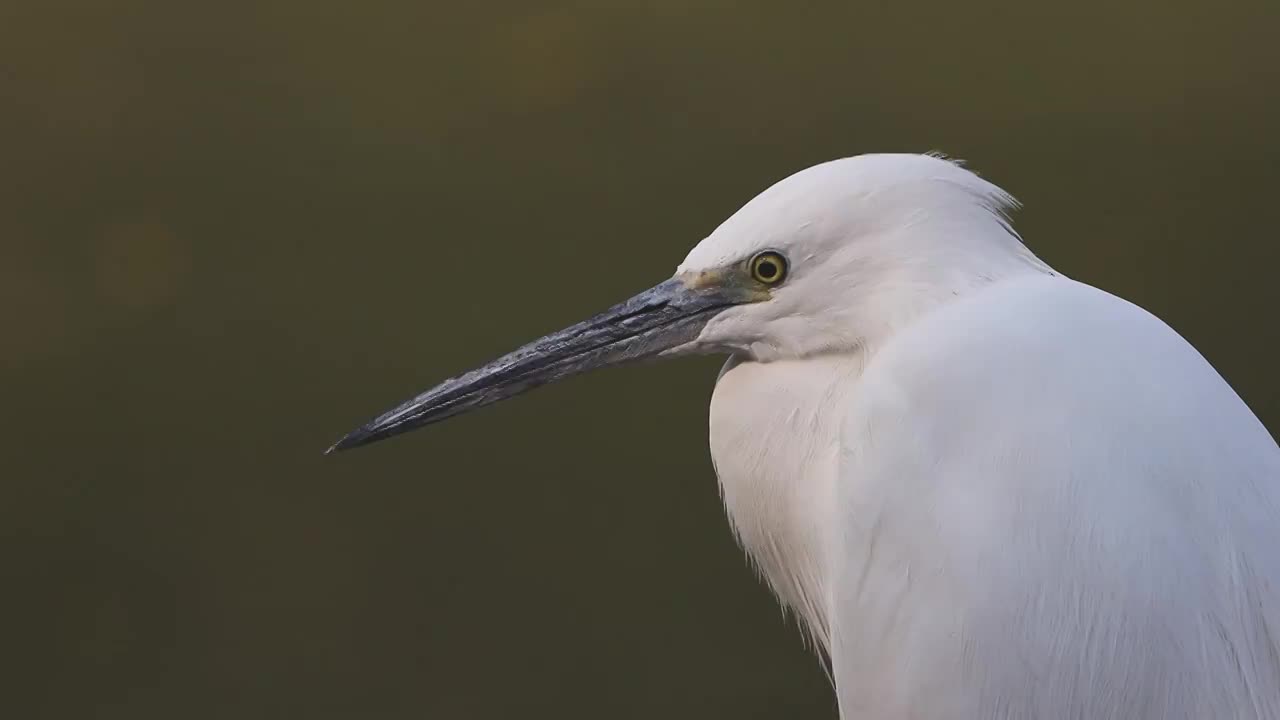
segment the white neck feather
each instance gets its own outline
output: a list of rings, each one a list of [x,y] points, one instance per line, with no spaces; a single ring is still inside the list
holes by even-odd
[[[918,265],[875,288],[849,287],[847,311],[829,313],[821,322],[833,324],[816,332],[813,324],[797,325],[795,337],[786,337],[786,324],[776,324],[778,343],[752,346],[765,353],[739,354],[727,362],[717,382],[710,409],[710,446],[727,512],[736,535],[782,603],[796,613],[817,647],[828,650],[828,542],[821,532],[835,524],[822,521],[834,508],[843,415],[858,387],[858,378],[873,355],[899,330],[935,308],[1005,278],[1032,273],[1054,272],[1027,251],[987,255],[981,264],[967,261],[963,253],[938,264]],[[813,337],[835,340],[830,347],[812,345]]]

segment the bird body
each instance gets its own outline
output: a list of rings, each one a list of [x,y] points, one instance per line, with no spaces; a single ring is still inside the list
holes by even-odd
[[[1037,719],[1042,720],[1280,720],[1280,447],[1239,397],[1198,352],[1159,319],[1123,300],[1059,274],[1029,251],[1005,218],[1014,202],[1004,191],[945,159],[924,155],[869,155],[834,161],[799,172],[761,193],[694,248],[671,279],[613,308],[422,393],[341,440],[338,449],[371,442],[597,366],[656,356],[719,352],[730,356],[715,386],[710,409],[710,448],[732,528],[781,601],[795,611],[829,661],[843,720]]]
[[[823,371],[778,364],[739,363],[723,376],[712,404],[712,446],[727,505],[740,536],[773,584],[829,649],[844,718],[1280,718],[1280,546],[1280,456],[1264,427],[1194,349],[1156,318],[1118,298],[1060,276],[1034,275],[1000,282],[927,313],[867,358],[827,359]],[[815,443],[775,466],[745,448],[751,436],[815,438]],[[739,392],[756,392],[774,418],[742,411]],[[835,425],[838,433],[811,432]]]

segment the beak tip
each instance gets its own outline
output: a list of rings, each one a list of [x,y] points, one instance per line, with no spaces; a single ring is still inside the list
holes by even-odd
[[[351,449],[368,443],[372,434],[363,427],[344,436],[325,451],[324,455],[328,456],[340,451]]]

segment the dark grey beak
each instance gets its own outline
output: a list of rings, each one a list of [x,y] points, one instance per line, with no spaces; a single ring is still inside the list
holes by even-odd
[[[389,411],[342,438],[326,452],[362,446],[511,397],[532,388],[599,367],[679,352],[696,338],[707,322],[720,310],[746,300],[731,289],[708,287],[695,289],[675,277],[585,321],[543,337],[477,369],[448,380]]]

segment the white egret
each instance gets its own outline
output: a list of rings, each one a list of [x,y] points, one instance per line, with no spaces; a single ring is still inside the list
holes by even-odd
[[[967,170],[935,155],[889,155],[844,158],[801,171],[762,192],[694,248],[672,278],[589,320],[546,337],[424,393],[347,436],[335,448],[361,445],[454,415],[590,368],[647,357],[720,352],[730,357],[715,386],[710,411],[711,451],[732,526],[782,602],[795,610],[829,657],[841,715],[845,720],[1017,718],[1142,720],[1280,719],[1280,448],[1259,420],[1198,352],[1157,318],[1130,303],[1055,272],[1027,249],[1005,219],[1011,196]]]

